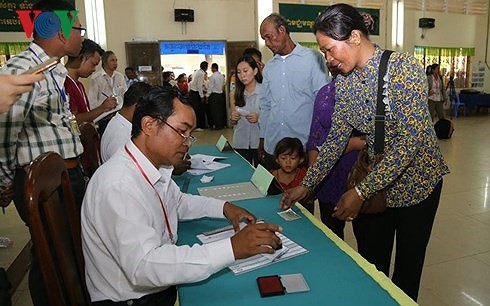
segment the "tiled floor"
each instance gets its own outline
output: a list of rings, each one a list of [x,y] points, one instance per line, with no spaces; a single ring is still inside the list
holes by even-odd
[[[420,305],[434,306],[453,305],[490,305],[490,193],[489,189],[490,163],[490,147],[489,143],[490,117],[486,114],[461,117],[454,121],[456,129],[453,138],[448,141],[440,141],[441,148],[452,172],[445,177],[442,196],[427,254],[422,280],[419,301]],[[232,131],[228,129],[221,131],[208,131],[195,133],[199,140],[198,144],[208,144],[216,142],[222,132],[228,139],[232,139]],[[14,306],[24,306],[31,305],[25,280],[13,298]],[[0,228],[1,235],[18,235],[19,230],[26,235],[22,229],[11,227],[15,232],[9,234],[9,228],[3,229],[3,218]],[[352,229],[347,227],[346,241],[355,249],[355,241],[352,234]],[[10,216],[14,215],[15,209],[11,206],[8,212]],[[2,256],[4,251],[0,249],[0,263],[4,263]]]

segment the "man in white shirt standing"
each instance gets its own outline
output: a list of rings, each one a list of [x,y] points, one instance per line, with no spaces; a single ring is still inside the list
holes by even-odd
[[[81,219],[82,245],[85,261],[87,287],[94,305],[174,305],[176,298],[175,285],[200,281],[228,266],[237,259],[245,258],[262,253],[273,253],[282,242],[274,233],[282,230],[279,226],[270,224],[255,224],[256,217],[244,209],[227,202],[207,197],[184,194],[171,178],[172,164],[185,155],[195,139],[191,134],[196,124],[195,114],[191,106],[180,101],[175,90],[160,88],[154,88],[138,102],[134,115],[131,140],[106,163],[101,166],[90,180],[82,206]],[[179,220],[188,220],[202,217],[228,218],[238,231],[241,219],[250,223],[230,238],[202,245],[176,245]]]
[[[213,129],[219,130],[224,128],[225,124],[226,116],[226,105],[225,98],[223,94],[223,89],[225,78],[219,71],[217,62],[211,65],[212,74],[209,78],[207,94],[207,110],[208,126]]]
[[[196,114],[197,124],[197,131],[207,128],[206,127],[205,109],[206,103],[206,98],[204,90],[205,77],[207,76],[208,62],[204,61],[200,65],[200,69],[195,71],[189,84],[189,100]]]
[[[113,51],[106,51],[102,56],[102,69],[93,74],[88,96],[89,99],[90,109],[94,109],[100,105],[103,101],[109,97],[114,97],[117,101],[117,106],[113,111],[119,110],[122,106],[123,100],[123,96],[127,89],[127,87],[124,75],[116,70],[118,66],[117,62],[117,58]],[[108,113],[107,116],[97,122],[99,127],[99,133],[102,135],[107,124],[113,115]]]

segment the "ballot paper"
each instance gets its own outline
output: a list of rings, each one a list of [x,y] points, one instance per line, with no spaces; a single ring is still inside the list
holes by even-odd
[[[122,107],[123,103],[118,101],[118,104],[117,102],[116,107],[111,110],[104,112],[94,119],[93,122],[96,123],[102,119],[115,112],[119,111]]]
[[[231,202],[241,200],[259,198],[264,197],[270,194],[271,195],[282,193],[282,189],[280,184],[270,172],[262,166],[258,165],[249,181],[231,184],[220,185],[205,187],[199,187],[198,191],[200,195]]]
[[[236,275],[248,272],[277,262],[285,260],[307,253],[309,251],[288,238],[284,235],[276,231],[276,235],[282,240],[282,248],[277,250],[271,254],[258,254],[248,258],[236,260],[234,263],[229,266],[229,269]],[[231,237],[235,234],[233,227],[231,226],[224,227],[197,235],[197,238],[203,243],[209,243]],[[240,223],[240,229],[247,225],[244,222]]]
[[[224,159],[227,157],[213,156],[201,154],[195,154],[191,156],[191,168],[187,172],[193,175],[200,175],[218,170],[231,166],[229,164],[218,162],[215,160]]]
[[[236,112],[237,112],[241,115],[239,116],[245,117],[249,115],[251,113],[247,110],[246,110],[243,108],[236,106],[235,108]]]

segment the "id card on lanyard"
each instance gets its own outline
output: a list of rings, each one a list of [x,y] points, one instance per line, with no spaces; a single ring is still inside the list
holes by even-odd
[[[78,124],[75,117],[71,112],[69,104],[69,97],[64,90],[64,88],[59,86],[59,85],[52,70],[49,70],[49,73],[58,93],[61,100],[60,103],[62,105],[62,109],[65,114],[68,118],[71,131],[74,135],[80,136],[80,130],[78,126]],[[36,56],[36,58],[43,62],[43,61],[36,53],[33,49],[29,47],[29,51]]]
[[[50,72],[51,76],[56,86],[61,98],[63,102],[63,110],[66,115],[68,118],[71,131],[74,135],[80,136],[81,134],[75,115],[71,112],[69,102],[70,96],[65,92],[64,88],[60,87],[53,74],[51,70]]]

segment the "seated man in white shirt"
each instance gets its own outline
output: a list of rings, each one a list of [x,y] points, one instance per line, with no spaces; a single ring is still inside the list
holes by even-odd
[[[94,305],[174,305],[176,297],[175,285],[200,281],[228,266],[237,259],[249,257],[261,253],[272,253],[282,243],[275,233],[282,230],[279,226],[270,224],[255,224],[256,217],[244,209],[227,202],[216,199],[182,193],[171,177],[172,165],[186,154],[195,139],[190,133],[196,128],[196,116],[191,106],[179,101],[176,91],[162,88],[154,88],[138,102],[134,115],[131,140],[108,161],[101,166],[90,180],[82,206],[81,217],[82,242],[85,261],[87,287]],[[176,246],[178,221],[202,217],[228,218],[237,230],[239,221],[244,220],[250,224],[228,239],[202,245]]]
[[[123,106],[119,112],[110,120],[101,138],[101,157],[103,162],[108,161],[118,150],[122,149],[124,145],[131,137],[132,120],[137,101],[153,87],[145,82],[137,82],[130,86],[124,95],[124,101]],[[174,168],[173,175],[180,175],[189,169],[191,165],[190,159],[184,159],[173,165]]]
[[[118,150],[122,148],[131,137],[132,120],[137,101],[153,87],[150,84],[142,82],[138,82],[131,85],[124,95],[124,101],[121,109],[109,122],[101,138],[101,157],[103,162],[108,161],[111,156]]]

